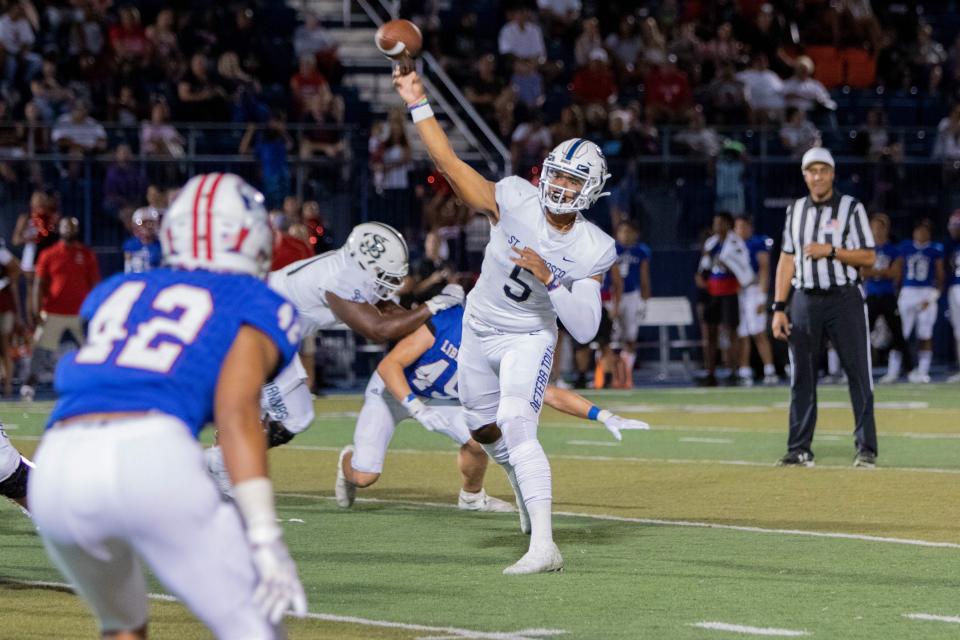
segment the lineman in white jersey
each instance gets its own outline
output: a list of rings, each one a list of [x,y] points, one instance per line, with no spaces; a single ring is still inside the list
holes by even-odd
[[[25,509],[27,505],[27,482],[32,463],[25,459],[11,443],[4,430],[2,423],[0,423],[0,495],[9,498]]]
[[[587,343],[597,334],[601,315],[601,278],[616,260],[615,241],[580,214],[602,196],[607,178],[606,163],[597,145],[581,139],[568,140],[553,150],[544,161],[539,190],[519,177],[509,177],[493,184],[457,157],[434,116],[416,71],[403,74],[399,68],[394,71],[394,84],[407,105],[427,150],[456,193],[469,206],[487,215],[493,227],[478,283],[468,298],[458,362],[460,372],[459,395],[472,436],[507,470],[522,509],[528,513],[532,536],[527,554],[503,572],[512,575],[562,570],[563,560],[551,534],[552,481],[549,462],[537,438],[537,425],[552,364],[558,317],[576,342]]]
[[[332,328],[340,322],[369,340],[380,343],[399,339],[413,332],[435,313],[463,302],[463,289],[453,284],[416,310],[405,310],[388,301],[401,284],[408,271],[408,249],[405,241],[399,232],[389,225],[372,221],[356,226],[341,249],[296,262],[269,274],[268,285],[291,302],[297,310],[304,336],[311,337],[318,331]],[[272,381],[263,387],[261,401],[269,447],[281,446],[310,426],[314,417],[312,396],[306,384],[306,372],[296,356],[291,363]],[[206,450],[207,465],[224,493],[230,494],[230,483],[220,448],[216,446]],[[385,314],[380,308],[386,305],[393,307]]]

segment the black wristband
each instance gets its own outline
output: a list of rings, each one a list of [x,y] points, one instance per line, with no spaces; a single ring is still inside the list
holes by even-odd
[[[775,301],[771,306],[771,312],[786,312],[786,301]]]
[[[828,257],[831,259],[836,259],[837,255],[837,247],[833,246]]]

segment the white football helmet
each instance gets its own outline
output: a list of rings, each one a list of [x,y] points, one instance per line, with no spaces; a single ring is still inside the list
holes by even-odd
[[[592,142],[581,138],[574,138],[562,142],[549,153],[543,163],[539,184],[539,199],[542,206],[552,213],[572,213],[586,210],[600,198],[610,194],[603,191],[606,181],[610,178],[605,159],[599,147]],[[580,185],[579,189],[564,185],[558,184],[558,179],[564,179]]]
[[[353,228],[342,250],[346,253],[347,257],[363,270],[369,272],[374,278],[377,286],[376,295],[382,300],[388,300],[401,285],[408,272],[408,263],[409,257],[407,245],[401,234],[391,226],[380,222],[369,222],[360,224]]]
[[[160,237],[165,264],[186,269],[200,269],[253,275],[262,279],[269,271],[272,255],[273,237],[262,194],[238,176],[227,173],[200,174],[189,180],[163,215]]]

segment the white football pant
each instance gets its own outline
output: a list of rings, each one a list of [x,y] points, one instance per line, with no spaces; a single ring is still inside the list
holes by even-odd
[[[758,313],[757,308],[765,302],[766,296],[757,284],[752,284],[740,290],[738,296],[740,321],[737,332],[738,336],[742,338],[757,335],[765,332],[767,327],[767,313],[765,309]]]
[[[902,322],[904,337],[909,340],[915,329],[917,340],[928,340],[932,338],[938,311],[938,306],[937,302],[932,302],[924,309],[920,309],[923,302],[932,301],[936,290],[932,287],[906,287],[901,290],[898,299],[898,307]]]
[[[375,372],[368,383],[365,392],[364,404],[359,414],[354,433],[354,453],[350,464],[356,471],[381,474],[388,447],[398,423],[410,417],[409,413],[391,394],[379,374]],[[423,402],[446,417],[451,426],[449,431],[440,432],[461,446],[470,440],[470,434],[465,421],[463,409],[458,401],[421,398]]]
[[[240,516],[233,503],[224,502],[205,468],[201,447],[180,420],[162,414],[107,421],[79,422],[47,431],[36,453],[37,468],[30,475],[28,494],[32,514],[49,556],[92,609],[103,632],[137,629],[147,621],[147,591],[140,560],[144,560],[167,589],[185,604],[220,640],[270,640],[283,637],[282,629],[272,627],[253,602],[256,575]]]
[[[294,434],[305,431],[311,424],[315,415],[312,395],[307,385],[307,375],[298,355],[273,379],[263,386],[261,393],[261,410],[268,415],[271,420],[281,423],[287,430]]]
[[[645,304],[639,290],[622,294],[618,317],[614,320],[612,333],[611,342],[618,343],[622,346],[626,343],[636,342],[639,330],[639,323],[643,316]],[[612,303],[607,303],[608,314],[612,309]]]

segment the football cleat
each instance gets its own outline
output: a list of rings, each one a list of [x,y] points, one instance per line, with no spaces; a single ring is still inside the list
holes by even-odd
[[[765,375],[762,382],[763,386],[778,386],[780,382],[779,377],[775,374],[768,374],[770,375]]]
[[[778,460],[776,466],[783,467],[789,467],[793,466],[800,467],[814,467],[815,465],[813,455],[809,452],[797,450],[789,452]]]
[[[353,445],[347,445],[342,450],[338,459],[336,480],[334,490],[337,505],[342,508],[347,508],[351,507],[355,500],[356,494],[356,485],[348,482],[343,470],[343,464],[346,454],[354,451]]]
[[[207,470],[216,483],[219,490],[225,497],[232,498],[233,486],[226,468],[223,456],[222,449],[218,446],[213,446],[204,450],[204,456]]]
[[[470,511],[491,512],[514,512],[517,510],[514,506],[507,502],[488,495],[483,488],[478,493],[471,493],[461,489],[458,501],[458,509]]]
[[[948,383],[956,383],[960,382],[960,373],[957,373],[947,378],[946,381]]]
[[[19,392],[21,397],[22,401],[27,402],[32,402],[35,397],[35,390],[33,386],[28,384],[23,384],[20,388]]]
[[[895,375],[893,372],[889,372],[879,379],[878,384],[892,384],[896,383],[899,379],[899,375]]]
[[[908,381],[913,384],[929,384],[931,380],[930,376],[918,370],[912,370],[908,375]]]
[[[872,453],[866,451],[862,451],[857,453],[854,459],[853,464],[854,467],[872,469],[876,468],[876,456]]]
[[[563,560],[559,550],[555,543],[551,543],[549,546],[535,549],[531,548],[519,561],[503,570],[503,575],[523,575],[553,572],[559,572],[563,570]]]

